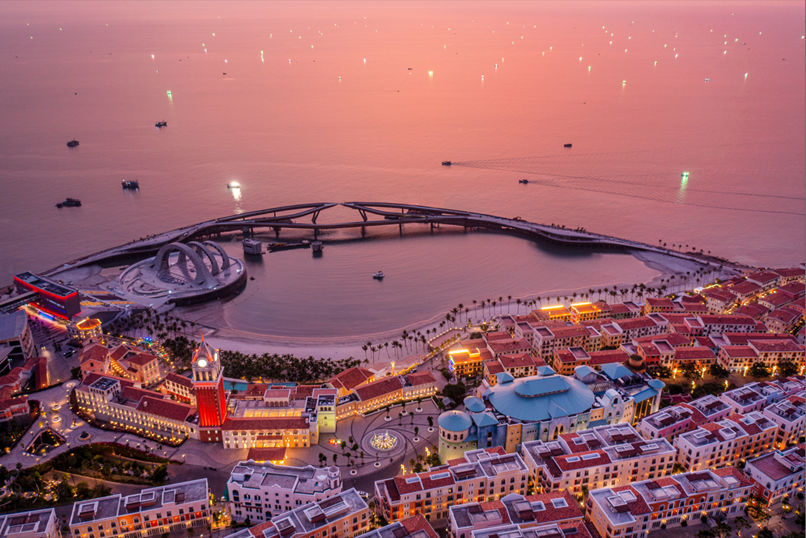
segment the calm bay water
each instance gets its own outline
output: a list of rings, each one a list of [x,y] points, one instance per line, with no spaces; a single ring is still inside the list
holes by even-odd
[[[0,274],[4,283],[21,270],[39,271],[109,246],[217,216],[279,205],[317,201],[394,201],[464,209],[586,229],[653,243],[686,244],[745,263],[773,266],[798,264],[804,260],[804,3],[447,3],[443,4],[383,3],[22,3],[0,2],[0,226]],[[457,248],[474,254],[452,273],[451,282],[475,286],[513,261],[532,263],[551,278],[542,284],[511,272],[513,293],[563,286],[572,265],[565,254],[542,252],[539,261],[527,252],[535,246],[516,239],[464,236],[456,245],[425,237],[368,250],[373,271],[408,253],[412,277],[385,300],[398,302],[417,292],[453,306],[455,289],[417,269]],[[327,280],[327,273],[305,274],[336,260],[331,250],[320,263],[282,269],[293,292],[275,299],[289,304],[310,279]],[[609,256],[579,260],[580,285],[598,283],[613,264]],[[338,263],[364,277],[359,251],[346,254]],[[140,192],[121,192],[121,178],[140,180]],[[82,208],[55,209],[65,197],[81,198]],[[240,197],[225,189],[230,180],[242,183]],[[169,127],[157,131],[153,122],[165,119]],[[77,149],[64,146],[73,137],[82,143]],[[640,269],[623,262],[635,279]],[[458,165],[439,166],[447,158]]]

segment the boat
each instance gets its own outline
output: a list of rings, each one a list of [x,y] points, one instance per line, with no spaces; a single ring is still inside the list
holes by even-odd
[[[68,198],[63,202],[55,204],[57,208],[68,207],[79,207],[82,205],[80,200],[76,199]]]
[[[163,121],[157,121],[155,125],[158,129],[159,128],[167,126],[167,121]]]
[[[263,243],[258,240],[248,238],[243,240],[242,244],[244,253],[251,255],[261,255],[262,251]]]
[[[72,141],[67,142],[67,146],[70,147],[75,147],[79,145],[79,143],[77,140],[73,139]]]
[[[687,179],[689,176],[689,172],[683,172],[681,175],[681,176],[683,179]]]
[[[442,161],[442,165],[445,166],[451,166],[451,161]]]
[[[527,179],[520,179],[519,182],[521,184],[528,184],[529,182],[529,180]]]
[[[122,182],[122,188],[124,189],[128,189],[135,190],[139,189],[139,181],[135,180],[127,180],[123,179]]]
[[[304,241],[293,243],[270,243],[268,246],[268,251],[271,252],[294,249],[303,248],[310,248],[311,244],[309,240],[302,240]]]
[[[381,271],[379,271],[374,274],[373,273],[373,278],[378,280],[382,280],[385,276],[383,272]]]
[[[710,82],[710,78],[705,78],[705,82]]]
[[[321,252],[323,249],[323,243],[320,241],[315,241],[311,243],[311,247],[314,253]]]
[[[232,182],[227,184],[227,188],[230,189],[238,189],[240,188],[240,184],[237,182]]]
[[[564,144],[564,147],[567,148],[571,148],[572,146],[572,144],[571,143],[568,143]]]

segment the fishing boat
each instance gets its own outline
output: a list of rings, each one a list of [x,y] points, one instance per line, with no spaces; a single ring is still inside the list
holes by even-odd
[[[79,145],[79,143],[77,140],[73,139],[72,141],[67,142],[67,146],[70,147],[75,147]]]
[[[519,182],[521,184],[527,184],[529,183],[528,179],[520,179]]]
[[[164,121],[157,121],[155,125],[158,129],[159,128],[167,126],[167,121],[163,120]]]
[[[572,144],[571,143],[568,143],[564,144],[564,147],[567,148],[571,148],[572,146]]]
[[[683,179],[687,179],[689,176],[689,172],[683,172],[681,175],[681,176]]]
[[[293,243],[270,243],[268,246],[268,251],[271,252],[294,249],[305,248],[310,248],[310,241],[306,240],[302,240],[304,241]]]
[[[68,198],[63,202],[55,204],[57,208],[68,207],[79,207],[82,205],[80,200],[76,199]]]
[[[373,278],[378,280],[382,280],[385,276],[383,272],[381,271],[379,271],[374,274],[373,273]]]
[[[451,161],[442,161],[442,165],[445,166],[451,166]]]
[[[240,184],[237,182],[232,182],[227,184],[227,188],[230,189],[238,189],[240,188]]]
[[[127,189],[135,190],[139,189],[139,181],[135,180],[127,180],[123,179],[122,182],[122,187],[124,190]]]

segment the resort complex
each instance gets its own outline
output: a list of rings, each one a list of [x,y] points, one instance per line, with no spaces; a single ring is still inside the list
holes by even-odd
[[[439,326],[404,334],[388,346],[368,342],[362,349],[366,359],[326,364],[311,358],[304,363],[289,355],[244,355],[216,348],[210,334],[166,313],[176,305],[214,301],[247,282],[242,263],[210,240],[170,244],[118,274],[105,290],[87,290],[45,275],[18,274],[0,320],[0,424],[19,435],[4,458],[23,472],[91,448],[99,453],[74,472],[126,473],[126,466],[101,463],[109,452],[146,458],[156,482],[134,494],[118,492],[77,500],[60,526],[51,509],[4,516],[2,530],[28,538],[148,536],[213,529],[223,538],[437,538],[439,532],[452,538],[638,538],[672,527],[731,525],[732,520],[802,507],[804,460],[804,273],[797,269],[734,271],[737,276],[685,291],[648,296],[610,302],[592,297],[545,306],[540,301],[509,301],[506,313],[454,309]],[[193,480],[169,480],[164,472],[180,465],[200,470]],[[52,331],[62,331],[64,348],[39,356]],[[70,381],[55,369],[54,355],[70,365]],[[228,474],[220,486],[210,486],[206,472]]]

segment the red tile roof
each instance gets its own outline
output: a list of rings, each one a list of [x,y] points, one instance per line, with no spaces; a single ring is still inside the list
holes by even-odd
[[[140,353],[126,360],[131,364],[134,364],[139,366],[143,366],[152,362],[158,360],[156,356],[150,354],[144,353]]]
[[[524,352],[517,354],[506,354],[499,357],[502,365],[506,368],[512,368],[534,366],[534,362],[528,352]]]
[[[182,422],[186,420],[196,412],[196,408],[183,404],[169,400],[156,398],[149,396],[144,396],[137,407],[138,411],[144,412],[171,420]]]
[[[756,324],[755,320],[745,315],[702,315],[698,316],[704,325],[748,325],[755,326]]]
[[[402,389],[402,383],[396,375],[391,377],[386,377],[355,389],[355,391],[361,401],[366,402],[383,395]]]
[[[375,376],[373,372],[367,369],[359,367],[354,367],[343,371],[332,378],[330,382],[338,381],[347,391],[351,390]]]
[[[646,305],[653,307],[663,307],[674,308],[674,303],[670,299],[666,298],[654,298],[650,297],[646,299]]]
[[[795,343],[790,340],[755,340],[751,339],[748,343],[753,345],[752,346],[760,352],[792,352],[803,351],[803,346]]]
[[[590,352],[590,365],[592,366],[611,363],[624,363],[629,359],[629,355],[621,349],[614,350],[609,350]]]
[[[302,430],[306,431],[310,428],[306,418],[302,417],[271,417],[249,418],[239,418],[227,417],[221,429],[230,431],[237,430]]]
[[[702,360],[715,359],[716,357],[714,353],[710,348],[702,346],[693,346],[689,347],[683,347],[675,348],[675,360]]]
[[[737,296],[742,296],[752,294],[758,292],[762,287],[753,282],[746,281],[728,288],[727,289],[729,292]]]
[[[93,344],[84,348],[79,359],[80,364],[90,360],[95,360],[102,363],[105,361],[109,354],[109,350],[107,347],[100,344]]]
[[[418,386],[422,385],[435,383],[436,381],[431,371],[426,371],[422,372],[412,373],[405,376],[411,386]]]
[[[490,375],[494,375],[496,374],[503,373],[505,370],[502,364],[497,360],[492,361],[487,361],[483,363],[487,369]]]
[[[757,354],[751,347],[744,345],[731,345],[727,346],[722,346],[721,348],[729,358],[756,358]]]
[[[165,378],[166,381],[170,381],[181,386],[183,386],[189,389],[193,389],[193,384],[190,379],[181,375],[172,372],[167,374]]]
[[[657,325],[654,320],[646,316],[639,317],[630,319],[618,320],[615,322],[623,331],[640,328],[653,327]]]
[[[494,354],[500,354],[522,349],[530,349],[531,347],[527,339],[523,338],[518,339],[502,340],[489,341],[488,346]]]
[[[800,313],[792,309],[786,308],[780,308],[775,310],[767,315],[767,319],[775,319],[788,324],[800,317],[801,315]]]
[[[563,471],[567,471],[594,466],[605,465],[611,463],[611,460],[607,453],[602,450],[596,450],[594,451],[590,451],[589,454],[598,454],[599,458],[585,460],[580,457],[573,454],[555,457],[554,460],[558,467]],[[575,458],[579,461],[568,461],[570,458]]]
[[[770,282],[778,280],[780,275],[776,272],[771,271],[767,272],[754,272],[748,276],[748,280],[753,280],[757,282],[761,282],[762,284],[766,284]]]
[[[537,511],[534,513],[536,522],[541,524],[571,520],[582,520],[583,516],[577,500],[566,490],[527,496],[524,498],[531,503],[540,502],[544,504],[545,510]],[[567,506],[562,508],[555,508],[551,499],[557,499],[562,497],[566,502]]]
[[[616,487],[611,489],[616,493],[627,490],[631,492],[635,496],[636,500],[626,504],[628,504],[630,514],[634,516],[641,514],[646,514],[651,513],[651,510],[643,498],[643,497],[636,489],[628,485],[626,486]]]
[[[418,514],[399,521],[407,531],[411,534],[418,531],[423,531],[427,534],[429,538],[439,538],[438,534],[434,530],[430,524],[425,518],[424,516]]]

